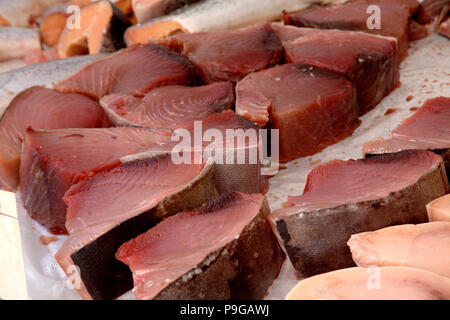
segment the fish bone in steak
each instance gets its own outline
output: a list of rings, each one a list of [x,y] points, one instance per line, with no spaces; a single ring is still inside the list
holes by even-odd
[[[133,272],[134,282],[134,293],[137,298],[145,300],[156,299],[186,299],[195,300],[228,299],[237,300],[262,299],[278,273],[285,257],[268,222],[269,207],[263,195],[233,192],[224,195],[198,210],[180,213],[165,220],[145,233],[121,246],[116,255],[117,259],[127,264]]]
[[[9,105],[0,120],[0,188],[13,191],[17,188],[19,180],[19,168],[22,144],[25,135],[25,131],[27,127],[51,129],[66,128],[92,128],[110,126],[110,122],[100,106],[97,102],[85,96],[74,93],[62,93],[49,89],[41,87],[32,87],[17,95]]]
[[[389,139],[381,139],[363,144],[363,152],[367,155],[385,153],[416,149],[431,150],[441,155],[444,160],[448,176],[450,177],[450,129],[449,125],[450,121],[450,97],[438,97],[427,100],[424,104],[416,113],[409,118],[403,121],[397,128],[392,131],[392,137]]]
[[[287,63],[308,64],[344,75],[353,83],[356,89],[360,116],[373,108],[399,84],[399,65],[397,51],[397,43],[395,38],[383,37],[360,32],[336,30],[326,30],[307,28],[299,28],[291,26],[284,26],[277,24],[273,24],[273,29],[281,39],[284,47]]]
[[[280,160],[286,162],[297,158],[314,154],[350,135],[359,124],[355,87],[345,77],[336,73],[305,64],[286,64],[250,74],[238,83],[236,89],[236,113],[247,118],[263,128],[270,121],[271,129],[279,129],[280,142],[279,146]]]
[[[260,26],[228,31],[195,33],[193,34],[179,34],[163,40],[157,41],[157,43],[163,44],[180,52],[188,57],[197,68],[197,72],[201,80],[205,83],[209,83],[221,81],[228,81],[237,82],[248,74],[257,71],[270,67],[282,61],[283,57],[283,48],[279,39],[269,25],[265,24]]]
[[[306,277],[354,265],[346,243],[352,234],[369,231],[400,224],[415,224],[427,222],[426,204],[448,192],[449,187],[442,159],[439,155],[428,151],[403,151],[395,154],[378,155],[367,159],[342,161],[336,160],[315,167],[308,176],[303,195],[288,198],[284,208],[273,211],[272,220],[299,277]]]
[[[194,72],[194,67],[190,61],[181,54],[171,51],[164,46],[153,44],[147,44],[132,47],[122,50],[87,65],[74,74],[56,84],[55,89],[62,92],[75,92],[84,94],[99,100],[104,96],[110,94],[115,93],[139,95],[144,95],[149,91],[154,88],[167,85],[189,85],[193,82]]]
[[[112,170],[100,173],[93,177],[80,181],[67,192],[64,199],[67,205],[67,226],[71,234],[55,256],[61,268],[69,275],[73,271],[70,267],[74,265],[78,267],[81,285],[78,291],[84,299],[114,299],[132,289],[133,281],[131,272],[127,266],[115,259],[115,253],[122,244],[145,232],[163,219],[179,212],[193,210],[217,197],[213,172],[214,167],[210,161],[199,165],[193,164],[175,164],[168,153],[124,163]]]

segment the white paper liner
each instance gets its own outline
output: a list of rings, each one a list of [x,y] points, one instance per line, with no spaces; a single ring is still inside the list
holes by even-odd
[[[450,96],[450,41],[434,33],[425,39],[414,42],[409,51],[409,56],[402,62],[400,70],[401,86],[384,99],[376,108],[362,117],[362,123],[352,136],[336,144],[313,156],[295,160],[287,164],[287,169],[282,170],[274,177],[270,179],[270,189],[267,195],[267,199],[272,210],[280,208],[282,202],[286,201],[288,195],[301,195],[307,175],[314,165],[336,159],[362,158],[362,147],[364,143],[381,137],[386,138],[390,136],[390,132],[394,129],[405,119],[415,113],[409,108],[420,107],[427,99],[439,96]],[[42,236],[51,236],[45,229],[28,216],[17,193],[18,211],[23,248],[28,290],[30,299],[80,299],[78,293],[69,287],[67,278],[53,257],[66,237],[61,235],[58,241],[45,246],[38,240]],[[287,259],[278,277],[270,289],[266,299],[283,299],[298,281],[295,276],[292,265]],[[124,295],[121,299],[134,299],[134,295],[130,292]],[[393,113],[385,115],[386,111],[391,108],[396,109]],[[411,97],[407,102],[407,97]]]

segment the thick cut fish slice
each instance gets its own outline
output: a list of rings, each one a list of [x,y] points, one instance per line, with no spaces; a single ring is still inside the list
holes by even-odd
[[[309,65],[287,64],[250,74],[238,83],[236,89],[236,113],[245,117],[256,123],[261,127],[265,126],[270,119],[270,126],[274,129],[279,129],[280,143],[280,161],[285,162],[290,161],[296,158],[314,154],[350,135],[359,124],[355,89],[347,79],[339,74]]]
[[[182,299],[195,300],[228,299],[237,300],[262,299],[280,269],[284,255],[266,219],[269,213],[269,209],[263,195],[233,192],[224,195],[196,211],[180,213],[165,220],[152,229],[122,245],[116,253],[117,259],[128,265],[133,272],[135,297],[140,300],[160,299],[167,300],[177,300]]]
[[[67,0],[20,0],[8,1],[2,0],[4,1],[0,1],[0,25],[5,26],[26,27],[30,27],[35,17],[45,12],[45,10],[54,5],[55,5],[67,2]]]
[[[390,227],[371,232],[360,233],[352,235],[347,243],[351,251],[354,262],[360,267],[379,266],[406,266],[418,268],[434,272],[446,277],[450,277],[450,232],[450,222],[432,222],[415,225],[403,225]]]
[[[344,75],[353,83],[356,89],[360,116],[374,107],[399,84],[399,71],[396,39],[357,32],[334,30],[322,30],[279,25],[274,23],[272,26],[276,34],[282,39],[287,62],[291,63],[308,64]]]
[[[39,34],[36,30],[27,28],[11,27],[0,27],[0,61],[21,58],[25,57],[28,53],[41,48]]]
[[[138,23],[143,23],[153,18],[159,17],[171,12],[186,5],[196,2],[200,0],[131,0],[132,4],[133,11],[137,19]]]
[[[435,273],[419,269],[407,267],[395,267],[365,268],[355,267],[327,273],[319,275],[300,281],[296,287],[286,296],[286,300],[446,300],[450,299],[450,279]]]
[[[392,131],[392,138],[386,140],[381,138],[372,142],[365,143],[363,147],[363,151],[366,155],[382,153],[395,152],[402,150],[422,149],[435,151],[443,157],[447,170],[447,175],[450,176],[450,97],[437,97],[426,101],[422,107],[412,116],[404,121],[396,129]]]
[[[428,221],[425,205],[435,199],[444,195],[450,190],[441,157],[429,151],[404,151],[394,154],[378,155],[367,159],[343,161],[337,160],[317,166],[309,173],[303,195],[289,198],[284,207],[273,212],[272,219],[291,261],[300,277],[305,277],[354,265],[349,248],[346,243],[352,234],[379,229],[395,225],[424,223]]]
[[[6,175],[0,174],[0,187],[5,189],[16,190],[18,183],[18,169],[20,158],[20,154],[26,128],[30,126],[34,128],[46,128],[50,129],[65,128],[94,128],[98,127],[109,126],[110,122],[97,102],[85,96],[73,93],[62,93],[41,87],[33,87],[18,95],[11,103],[0,121],[0,150],[1,173],[9,173]]]
[[[125,39],[128,45],[139,43],[146,43],[151,39],[155,40],[162,39],[180,32],[191,33],[221,31],[256,25],[261,24],[281,18],[284,10],[289,11],[293,11],[308,7],[313,3],[321,1],[301,0],[257,0],[235,1],[211,0],[204,0],[185,7],[170,14],[160,18],[153,19],[142,25],[135,26],[128,29],[125,34]]]
[[[76,92],[85,94],[100,100],[103,96],[114,93],[139,95],[143,95],[152,89],[160,86],[177,84],[180,85],[189,85],[193,80],[193,74],[194,68],[191,62],[181,54],[174,52],[163,46],[154,44],[146,44],[132,47],[118,52],[110,56],[101,59],[86,66],[73,75],[61,81],[55,86],[56,90],[64,92]]]
[[[80,27],[75,27],[69,22],[63,30],[58,43],[58,55],[62,58],[78,55],[103,53],[116,51],[126,46],[123,37],[124,31],[131,25],[124,13],[108,0],[102,0],[90,4],[82,8],[79,14]]]
[[[125,125],[175,129],[180,128],[184,128],[192,126],[194,121],[203,119],[215,113],[219,113],[227,109],[231,109],[234,104],[234,86],[229,82],[221,82],[199,87],[176,86],[178,85],[162,87],[154,89],[148,93],[142,98],[131,95],[117,94],[112,94],[105,97],[99,102],[114,124],[119,125]]]
[[[213,32],[207,32],[191,34],[179,34],[158,42],[178,51],[187,56],[194,64],[197,68],[197,72],[204,83],[210,83],[220,81],[230,81],[237,82],[249,73],[270,67],[280,62],[283,57],[283,48],[281,42],[269,25],[265,25],[231,31]]]
[[[450,223],[450,195],[446,195],[444,196],[439,198],[427,204],[427,207],[428,217],[430,221],[449,221]]]
[[[39,24],[39,31],[41,35],[42,42],[46,44],[47,46],[52,47],[56,45],[59,41],[61,34],[67,25],[67,21],[68,15],[64,9],[67,8],[55,9],[55,10],[43,15],[42,20]]]
[[[409,29],[410,7],[405,7],[397,2],[392,3],[387,1],[375,1],[357,0],[325,7],[316,6],[296,13],[285,13],[284,18],[285,24],[294,25],[300,27],[309,27],[325,29],[337,29],[357,31],[362,31],[374,34],[398,38],[398,48],[401,59],[406,56],[409,45]],[[381,22],[379,28],[368,28],[369,15],[367,12],[369,5],[376,5],[380,8],[381,18]]]
[[[27,130],[24,143],[20,171],[20,188],[23,203],[30,216],[45,226],[53,233],[66,233],[66,206],[63,201],[64,193],[75,183],[84,178],[106,169],[114,167],[120,164],[120,159],[124,156],[148,150],[165,150],[165,144],[170,144],[170,133],[146,128],[107,128],[99,129]]]
[[[201,164],[175,164],[169,154],[124,163],[108,172],[101,173],[74,186],[67,193],[65,199],[68,206],[68,214],[79,227],[81,231],[71,234],[56,255],[56,259],[61,267],[69,276],[73,271],[73,265],[78,266],[81,285],[78,291],[84,299],[114,299],[132,289],[133,285],[132,275],[128,267],[115,259],[115,253],[122,244],[145,232],[165,218],[178,212],[193,210],[217,197],[217,193],[212,174],[213,168],[211,163]]]

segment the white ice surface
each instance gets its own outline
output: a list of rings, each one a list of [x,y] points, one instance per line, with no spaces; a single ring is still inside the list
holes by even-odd
[[[287,195],[301,195],[307,174],[315,164],[335,159],[362,158],[362,145],[366,142],[382,137],[389,137],[390,133],[400,122],[414,113],[410,108],[415,107],[420,107],[427,99],[439,96],[450,96],[450,41],[441,36],[435,34],[413,43],[408,56],[401,64],[401,86],[384,99],[377,107],[362,118],[362,123],[352,136],[326,149],[322,152],[311,157],[296,160],[287,164],[287,169],[280,171],[278,175],[270,179],[270,188],[267,197],[272,210],[279,208],[282,202],[286,201]],[[66,277],[54,259],[54,255],[66,237],[60,237],[59,241],[53,242],[47,246],[42,245],[39,239],[43,234],[49,236],[48,232],[28,216],[21,203],[19,195],[17,195],[18,208],[29,296],[32,299],[81,299],[76,291],[69,289]],[[297,282],[291,264],[286,261],[280,274],[269,291],[268,299],[283,299],[286,294]],[[386,109],[394,108],[395,112],[385,116]],[[122,298],[129,299],[134,299],[132,293],[128,293]],[[412,97],[411,101],[406,101],[408,96]]]

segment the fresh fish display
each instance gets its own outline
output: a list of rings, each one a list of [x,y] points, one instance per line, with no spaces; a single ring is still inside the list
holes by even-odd
[[[446,277],[450,277],[450,255],[446,253],[450,252],[450,222],[432,222],[415,225],[404,225],[394,226],[370,232],[361,233],[352,235],[347,243],[351,251],[354,262],[360,267],[379,266],[407,266],[426,270],[434,272]]]
[[[49,89],[41,87],[32,87],[15,97],[6,111],[0,121],[1,146],[0,149],[0,187],[9,190],[15,190],[18,184],[18,180],[20,157],[22,144],[25,135],[25,131],[28,127],[52,129],[65,128],[92,128],[108,126],[111,124],[100,106],[97,102],[85,96],[73,93],[62,93]]]
[[[214,32],[206,32],[191,34],[185,34],[175,35],[165,40],[160,40],[157,43],[166,45],[188,57],[196,67],[199,77],[203,83],[211,83],[219,81],[231,81],[236,82],[240,80],[248,74],[254,72],[270,67],[282,61],[283,57],[283,48],[279,39],[270,26],[266,24],[259,26],[230,31]]]
[[[60,58],[64,58],[77,55],[105,53],[113,52],[125,47],[123,36],[124,32],[131,24],[123,12],[112,3],[106,0],[102,0],[89,4],[81,9],[79,18],[80,22],[80,28],[73,27],[68,23],[61,34],[58,44],[58,54]]]
[[[364,144],[363,151],[366,155],[383,153],[396,152],[402,150],[412,150],[417,149],[432,150],[440,154],[444,160],[447,169],[447,173],[450,178],[450,130],[448,125],[450,122],[450,97],[437,97],[432,99],[427,100],[421,108],[412,116],[401,123],[397,128],[392,131],[392,138],[386,140],[381,138],[375,141]]]
[[[96,173],[119,165],[122,157],[151,149],[156,151],[161,150],[167,151],[165,144],[170,144],[170,133],[166,131],[158,131],[148,128],[105,128],[101,129],[26,130],[20,168],[20,190],[23,203],[30,216],[45,226],[52,232],[58,234],[71,232],[70,226],[66,231],[66,206],[63,201],[64,194],[71,186],[85,177],[91,176]]]
[[[262,194],[246,194],[234,192],[224,195],[195,211],[180,213],[165,220],[145,233],[127,242],[120,247],[116,255],[117,259],[128,265],[133,272],[134,282],[134,293],[137,299],[144,300],[156,299],[171,300],[177,299],[200,300],[222,299],[245,300],[262,299],[280,269],[284,256],[267,220],[269,208]]]
[[[273,24],[273,28],[276,34],[282,39],[287,62],[291,63],[308,64],[344,75],[353,83],[356,89],[360,115],[364,114],[373,108],[386,96],[399,85],[399,69],[397,53],[397,43],[395,39],[357,32],[334,30],[324,30],[308,28],[298,28],[290,26],[284,26],[277,24]],[[332,56],[328,53],[332,51]]]
[[[114,93],[140,95],[144,95],[149,91],[154,88],[165,85],[188,85],[192,83],[193,79],[194,68],[191,62],[185,57],[178,53],[174,52],[163,46],[154,44],[136,46],[123,50],[94,62],[84,67],[73,75],[61,81],[55,85],[56,90],[63,92],[75,92],[85,94],[99,100],[106,95]]]
[[[446,195],[444,196],[439,198],[427,204],[427,209],[429,221],[449,221],[450,223],[450,195]]]
[[[214,180],[212,174],[213,168],[212,163],[196,164],[174,164],[170,155],[166,154],[145,159],[131,161],[74,185],[66,194],[65,201],[68,207],[68,216],[72,218],[74,230],[81,230],[70,235],[56,255],[56,259],[63,270],[69,274],[71,270],[69,266],[76,265],[80,271],[81,288],[77,290],[84,299],[114,299],[133,288],[132,274],[127,266],[115,259],[116,252],[122,244],[147,231],[163,219],[179,212],[193,210],[217,197]]]
[[[339,141],[350,135],[359,124],[355,87],[344,77],[331,71],[304,64],[286,64],[250,74],[238,83],[236,89],[236,113],[247,118],[262,127],[269,123],[271,128],[279,129],[280,143],[280,161],[287,162],[297,158],[317,153],[326,147]],[[323,125],[317,125],[318,121]]]
[[[4,61],[14,59],[23,58],[31,51],[40,49],[41,45],[40,41],[39,34],[36,30],[27,28],[11,27],[0,27],[0,61]]]
[[[163,17],[151,20],[142,25],[134,26],[128,29],[125,34],[125,40],[129,46],[136,43],[146,43],[151,39],[155,40],[162,39],[180,32],[189,33],[220,31],[238,28],[260,24],[280,19],[283,11],[295,11],[310,6],[312,3],[321,1],[307,0],[258,0],[236,1],[206,0],[195,3]]]
[[[443,162],[441,157],[429,151],[405,151],[394,154],[377,155],[368,159],[343,161],[337,160],[316,166],[309,174],[302,196],[289,197],[283,208],[273,211],[272,220],[298,276],[307,277],[321,273],[352,266],[353,261],[346,243],[352,234],[379,229],[395,225],[424,223],[428,221],[426,204],[450,191]]]
[[[234,86],[229,82],[219,82],[213,84],[197,87],[192,87],[175,85],[156,88],[147,93],[144,97],[136,97],[132,95],[120,94],[113,94],[103,97],[100,103],[115,125],[142,126],[148,127],[176,129],[181,128],[187,128],[193,126],[194,121],[203,119],[215,113],[219,113],[225,110],[230,109],[234,106]]]
[[[296,287],[287,295],[286,299],[291,300],[446,300],[450,299],[450,279],[435,273],[419,269],[407,267],[383,267],[371,269],[355,267],[336,271],[319,275],[300,281]]]

